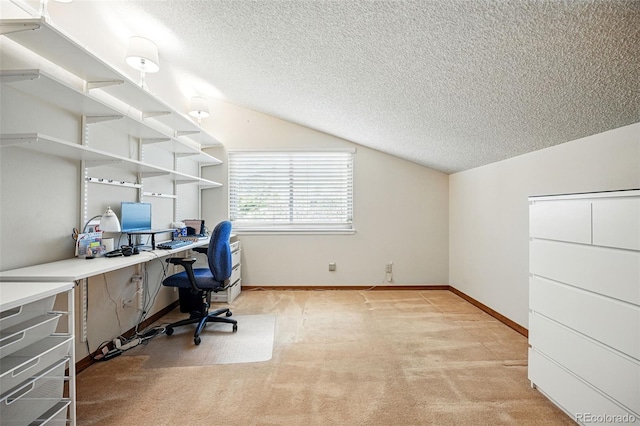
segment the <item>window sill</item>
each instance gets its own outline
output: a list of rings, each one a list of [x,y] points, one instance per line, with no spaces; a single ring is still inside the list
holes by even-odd
[[[270,229],[234,229],[233,232],[239,236],[246,235],[352,235],[356,233],[356,229],[334,230],[316,230],[312,229],[302,230]]]

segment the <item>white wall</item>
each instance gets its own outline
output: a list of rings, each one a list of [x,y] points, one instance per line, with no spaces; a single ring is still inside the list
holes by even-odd
[[[496,163],[451,175],[449,200],[450,204],[450,248],[449,281],[451,285],[521,325],[527,327],[528,319],[528,197],[534,195],[554,194],[640,188],[640,123],[638,123]]]
[[[352,144],[344,140],[266,115],[220,101],[213,104],[212,115],[217,121],[203,124],[219,137],[228,149],[239,148],[271,149],[288,148],[314,149],[355,147],[354,200],[354,225],[357,233],[350,235],[240,235],[243,246],[243,285],[298,286],[325,285],[335,286],[391,284],[385,281],[385,263],[392,261],[394,284],[447,284],[448,278],[448,175],[382,153]],[[204,177],[225,183],[225,188],[218,190],[206,190],[203,196],[203,214],[206,221],[212,224],[227,217],[226,165],[208,168]],[[226,156],[222,149],[212,149],[211,155]],[[328,262],[336,262],[336,272],[328,272]]]

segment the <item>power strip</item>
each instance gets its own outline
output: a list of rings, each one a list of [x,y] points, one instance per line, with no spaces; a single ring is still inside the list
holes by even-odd
[[[113,343],[116,349],[123,351],[130,349],[140,344],[141,340],[138,338],[136,338],[125,344],[122,344],[121,340],[117,338],[113,340]]]

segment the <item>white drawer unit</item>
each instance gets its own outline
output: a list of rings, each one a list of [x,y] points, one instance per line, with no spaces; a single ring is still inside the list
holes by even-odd
[[[592,423],[594,419],[603,424],[621,423],[640,424],[640,190],[621,191],[537,197],[530,197],[530,253],[529,306],[529,378],[533,385],[580,424]]]
[[[0,419],[2,425],[26,425],[35,424],[58,425],[76,424],[75,395],[74,314],[74,283],[40,282],[0,282]],[[57,295],[66,296],[66,311],[52,312]],[[58,320],[66,316],[66,325]]]
[[[225,291],[211,294],[211,301],[214,302],[231,303],[240,294],[242,281],[241,274],[241,245],[240,241],[235,241],[230,244],[232,253],[232,263],[233,267],[232,274],[229,280],[231,284],[229,288]]]

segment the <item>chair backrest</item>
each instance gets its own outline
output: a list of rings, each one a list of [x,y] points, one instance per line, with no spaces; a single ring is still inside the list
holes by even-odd
[[[222,282],[226,280],[231,276],[232,268],[231,251],[229,242],[232,226],[231,222],[227,221],[222,221],[214,228],[208,248],[207,255],[209,267],[216,282]]]

